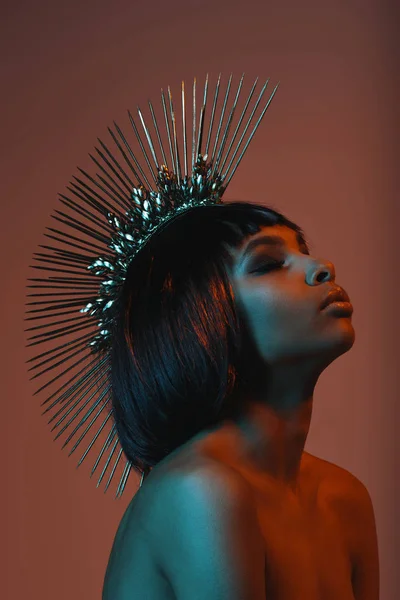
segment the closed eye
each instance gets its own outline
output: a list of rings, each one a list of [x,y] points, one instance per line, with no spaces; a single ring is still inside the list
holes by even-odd
[[[256,269],[251,271],[251,273],[262,273],[271,271],[277,269],[281,268],[284,264],[285,261],[281,260],[283,261],[275,261],[266,263],[262,265]]]

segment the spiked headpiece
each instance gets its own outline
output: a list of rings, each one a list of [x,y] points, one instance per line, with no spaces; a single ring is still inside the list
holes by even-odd
[[[92,449],[98,449],[91,475],[103,461],[97,487],[108,472],[105,492],[119,468],[120,476],[116,497],[121,497],[131,471],[131,462],[124,456],[112,417],[110,371],[110,329],[114,315],[112,307],[122,288],[128,267],[143,245],[160,226],[179,213],[193,207],[219,203],[276,91],[276,87],[256,115],[269,81],[263,86],[256,100],[251,103],[258,81],[257,77],[246,99],[239,118],[234,120],[244,77],[240,79],[233,102],[228,108],[232,79],[231,74],[223,98],[220,116],[216,119],[221,76],[217,80],[208,126],[206,120],[208,80],[206,76],[200,112],[196,114],[196,78],[193,85],[191,159],[191,172],[188,171],[187,125],[184,82],[182,86],[181,139],[177,131],[178,127],[169,86],[167,99],[161,90],[163,130],[159,125],[152,104],[148,101],[153,129],[152,134],[139,107],[138,113],[148,148],[144,144],[130,111],[128,115],[133,132],[145,162],[140,163],[125,135],[116,123],[108,130],[115,145],[113,151],[99,139],[98,156],[89,155],[99,170],[93,176],[79,168],[85,179],[75,177],[67,188],[75,199],[60,193],[60,209],[55,210],[52,216],[60,225],[46,228],[45,236],[53,242],[39,247],[45,251],[35,252],[32,267],[49,273],[47,278],[29,278],[26,321],[40,321],[37,325],[27,328],[29,347],[45,344],[48,349],[30,359],[32,379],[40,378],[47,380],[34,394],[47,390],[44,414],[51,413],[52,430],[58,430],[55,439],[68,431],[63,447],[72,442],[70,456],[87,437],[92,437],[78,463],[82,463]]]

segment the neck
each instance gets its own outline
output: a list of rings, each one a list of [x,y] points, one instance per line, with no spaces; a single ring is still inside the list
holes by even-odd
[[[267,383],[258,382],[250,391],[241,392],[236,405],[241,407],[232,420],[240,433],[242,441],[239,460],[257,473],[273,479],[296,492],[298,485],[302,458],[311,420],[314,388],[320,372],[309,369],[307,373],[298,365],[285,364],[268,368]]]

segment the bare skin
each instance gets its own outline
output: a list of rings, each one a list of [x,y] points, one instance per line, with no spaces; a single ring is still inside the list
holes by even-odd
[[[321,303],[336,284],[333,264],[310,256],[306,247],[300,243],[293,230],[282,226],[262,227],[250,240],[279,235],[280,241],[264,243],[246,254],[249,240],[232,252],[231,281],[246,332],[246,352],[251,384],[243,391],[238,391],[242,411],[213,430],[202,432],[155,467],[127,510],[116,537],[106,576],[103,599],[123,600],[146,591],[146,598],[174,598],[173,592],[157,566],[155,556],[159,556],[161,540],[154,548],[154,534],[145,525],[152,522],[157,492],[176,469],[191,469],[200,461],[215,461],[233,470],[251,486],[256,500],[258,520],[265,545],[266,600],[379,600],[379,572],[376,533],[373,510],[367,490],[355,477],[345,470],[304,451],[311,420],[315,386],[321,373],[334,360],[352,347],[355,337],[350,315],[321,311]],[[123,575],[121,564],[130,564],[129,576]],[[127,586],[118,593],[122,579]]]

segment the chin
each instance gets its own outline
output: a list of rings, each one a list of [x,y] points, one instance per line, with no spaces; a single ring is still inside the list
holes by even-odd
[[[338,320],[338,325],[339,325],[337,334],[338,342],[343,344],[349,350],[353,345],[355,341],[355,330],[352,323],[350,318],[343,318]]]
[[[335,327],[335,331],[330,331],[326,337],[323,346],[323,350],[321,347],[321,352],[331,356],[332,360],[349,351],[353,347],[355,340],[355,331],[350,319],[340,319],[341,323],[338,323],[338,327]]]

